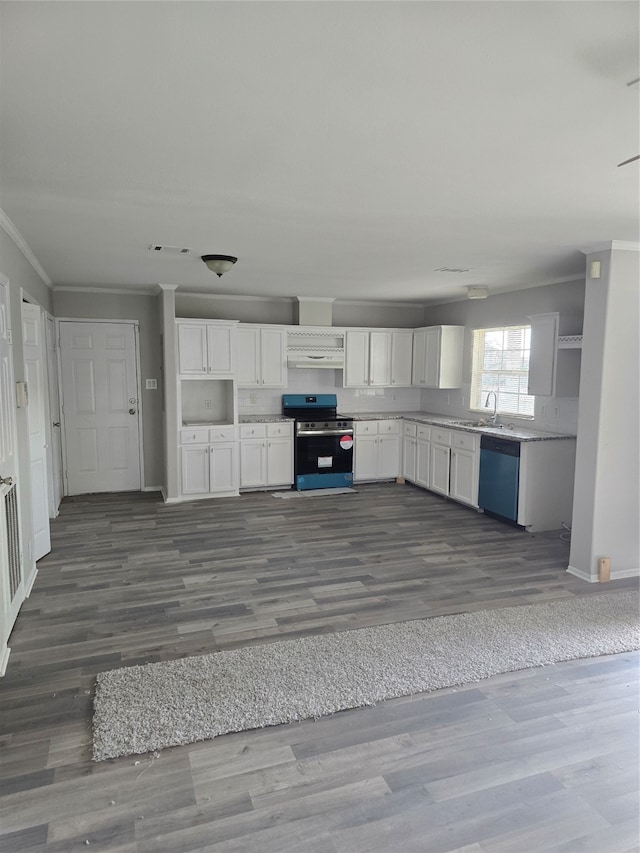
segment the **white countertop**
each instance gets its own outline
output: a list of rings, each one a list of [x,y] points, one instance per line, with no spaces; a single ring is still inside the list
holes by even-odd
[[[510,421],[505,417],[501,417],[502,423],[497,426],[485,425],[472,426],[467,422],[483,420],[479,417],[458,418],[424,412],[359,412],[355,413],[341,412],[347,417],[352,418],[356,421],[393,419],[402,419],[415,422],[445,427],[475,433],[485,434],[514,441],[533,441],[567,439],[575,439],[575,435],[531,429],[521,425],[518,421]]]

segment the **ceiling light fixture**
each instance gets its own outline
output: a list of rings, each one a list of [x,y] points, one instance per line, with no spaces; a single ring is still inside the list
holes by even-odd
[[[237,258],[232,256],[217,254],[209,254],[200,257],[210,270],[220,277],[226,272],[230,270],[237,261]]]
[[[470,299],[484,299],[489,296],[489,292],[488,287],[484,286],[467,286],[467,297]]]

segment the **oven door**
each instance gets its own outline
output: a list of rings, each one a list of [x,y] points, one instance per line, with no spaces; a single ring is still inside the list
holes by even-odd
[[[318,432],[296,436],[295,465],[296,485],[298,489],[338,487],[336,486],[351,486],[353,481],[353,434],[338,433],[326,434]]]

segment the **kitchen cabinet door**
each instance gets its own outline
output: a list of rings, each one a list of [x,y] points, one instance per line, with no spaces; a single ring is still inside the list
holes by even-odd
[[[255,488],[267,485],[267,444],[266,440],[251,440],[241,439],[240,446],[240,488]]]
[[[391,386],[398,387],[407,387],[412,385],[412,362],[413,334],[412,330],[405,330],[403,331],[393,331],[391,345]]]
[[[416,484],[424,488],[430,488],[430,441],[418,439],[416,446]]]
[[[183,324],[177,324],[178,360],[178,369],[180,374],[187,375],[207,375],[208,362],[207,347],[207,327],[205,323]]]
[[[207,324],[207,339],[208,373],[221,374],[233,374],[235,366],[235,334],[236,330],[235,326],[228,326]]]
[[[462,363],[464,340],[464,326],[442,325],[414,330],[413,351],[413,367],[412,384],[432,388],[460,388],[462,383]]]
[[[405,478],[412,482],[416,482],[417,439],[414,436],[403,436],[403,456],[402,473]]]
[[[344,387],[365,387],[369,385],[369,356],[370,336],[368,331],[352,330],[347,330],[345,334],[345,356],[344,379]]]
[[[209,492],[209,449],[207,445],[193,445],[181,448],[181,491],[183,495],[205,494]]]
[[[267,443],[267,482],[269,486],[278,485],[291,485],[293,482],[293,451],[292,440],[289,438],[270,438]]]
[[[256,327],[240,326],[238,330],[237,365],[237,381],[239,387],[256,387],[260,385],[260,330]]]
[[[476,508],[478,507],[479,462],[479,454],[470,451],[453,448],[451,452],[450,471],[450,496],[456,500]]]
[[[260,330],[260,384],[264,387],[270,387],[283,388],[287,386],[286,343],[286,331],[280,328],[272,329],[264,327]]]
[[[555,396],[558,327],[559,317],[557,313],[530,316],[531,332],[529,370],[528,379],[528,394],[537,395],[550,397]]]
[[[377,479],[378,463],[378,437],[376,433],[369,435],[356,435],[354,443],[354,476],[355,480],[372,480]]]
[[[237,443],[223,443],[211,445],[209,456],[210,486],[209,491],[212,493],[237,491],[238,484]]]
[[[449,495],[450,448],[432,442],[430,456],[430,471],[429,488],[432,490],[444,495]]]
[[[412,362],[412,384],[418,386],[424,386],[426,381],[425,375],[426,361],[426,329],[418,329],[413,331]]]
[[[388,387],[391,385],[391,357],[392,333],[388,331],[373,331],[369,333],[369,386]]]
[[[394,479],[398,477],[400,473],[400,435],[378,435],[378,454],[377,477],[380,479]]]

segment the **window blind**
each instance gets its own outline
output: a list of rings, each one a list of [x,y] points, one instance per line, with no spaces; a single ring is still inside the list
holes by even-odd
[[[493,408],[493,397],[489,406],[485,405],[488,393],[492,391],[497,394],[497,411],[502,414],[533,418],[534,412],[534,396],[527,394],[530,351],[531,330],[530,326],[511,326],[497,328],[473,330],[473,357],[470,406],[472,410],[485,411]]]

